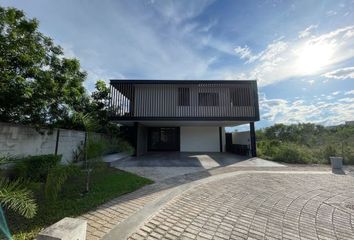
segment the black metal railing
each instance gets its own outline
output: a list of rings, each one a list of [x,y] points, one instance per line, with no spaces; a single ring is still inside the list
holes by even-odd
[[[111,100],[110,104],[112,117],[116,119],[125,119],[134,118],[138,119],[149,118],[187,118],[195,119],[202,118],[233,118],[241,120],[251,120],[255,121],[259,120],[257,85],[256,81],[188,81],[124,80],[111,80]]]

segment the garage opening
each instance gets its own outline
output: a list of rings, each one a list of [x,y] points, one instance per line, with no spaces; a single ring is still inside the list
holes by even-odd
[[[180,131],[179,127],[150,127],[152,128],[148,128],[148,151],[179,151],[180,149]]]

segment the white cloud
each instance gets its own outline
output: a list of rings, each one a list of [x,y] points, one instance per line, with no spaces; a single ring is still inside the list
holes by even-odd
[[[317,101],[319,102],[310,102],[303,100],[297,100],[291,101],[283,99],[267,99],[265,95],[261,95],[260,100],[261,118],[276,123],[281,123],[288,124],[306,122],[311,122],[328,126],[333,125],[341,124],[350,119],[354,119],[354,98],[344,98],[340,99],[335,102]]]
[[[336,96],[337,95],[341,93],[341,91],[334,91],[336,92],[332,92],[332,95]]]
[[[346,92],[345,91],[344,95],[354,95],[354,90],[351,90]]]
[[[214,77],[212,71],[209,71],[209,66],[215,60],[215,56],[204,56],[192,43],[194,30],[203,27],[194,22],[193,18],[199,15],[212,1],[202,1],[204,2],[192,1],[187,4],[190,8],[183,8],[184,5],[178,1],[155,1],[148,5],[142,4],[135,4],[128,2],[117,2],[107,2],[100,4],[93,3],[92,8],[96,8],[97,12],[102,12],[110,18],[101,18],[99,26],[104,25],[106,29],[95,29],[97,34],[94,36],[85,36],[86,31],[82,30],[83,35],[78,39],[84,39],[90,42],[91,49],[95,49],[95,54],[91,53],[84,54],[80,51],[80,58],[84,64],[84,68],[89,70],[89,80],[101,76],[100,78],[108,77],[118,78],[122,75],[129,78],[162,79],[209,79]],[[88,80],[88,84],[92,85],[92,81]],[[79,45],[84,48],[86,43]],[[111,34],[106,34],[108,30]],[[95,28],[95,25],[89,27]]]
[[[310,80],[307,82],[311,85],[313,85],[315,82],[315,80]]]
[[[339,69],[323,74],[324,77],[338,79],[354,79],[354,67],[345,67],[347,68],[343,68]]]
[[[109,80],[114,79],[125,79],[126,77],[122,74],[118,72],[114,71],[115,72],[110,72],[103,68],[97,67],[93,67],[88,69],[87,72],[88,76],[85,84],[88,91],[88,92],[92,92],[95,87],[95,82],[96,84],[97,80],[103,80],[108,84],[109,84]]]
[[[217,25],[218,21],[215,19],[211,21],[207,24],[206,25],[201,27],[199,31],[202,32],[209,32],[213,27]]]
[[[317,28],[319,26],[317,25],[311,25],[302,31],[300,31],[298,36],[299,38],[303,38],[307,37],[311,35],[311,31]]]
[[[152,4],[153,8],[163,16],[169,21],[172,21],[178,24],[184,21],[195,17],[202,13],[205,8],[215,1],[216,0],[201,0],[185,1],[181,1],[165,0],[163,1],[156,1]]]
[[[239,57],[247,63],[253,63],[251,69],[247,71],[235,74],[236,75],[242,74],[251,79],[258,79],[260,86],[264,86],[290,78],[297,77],[320,75],[329,70],[334,65],[354,57],[354,34],[351,33],[354,31],[354,26],[344,27],[318,36],[314,36],[306,40],[300,39],[284,41],[283,39],[272,42],[262,51],[258,54],[253,54],[251,49],[247,46],[243,47],[236,47]],[[232,73],[227,72],[224,78],[229,79],[234,78]]]
[[[333,10],[329,10],[331,11],[327,11],[326,14],[328,16],[333,16],[337,15],[337,12]]]
[[[283,41],[279,40],[275,41],[268,45],[266,49],[257,54],[253,54],[250,48],[246,45],[244,47],[238,46],[234,49],[234,50],[238,56],[242,59],[248,60],[245,62],[247,63],[252,63],[256,61],[261,61],[259,62],[266,61],[273,61],[277,60],[277,56],[283,52],[287,49],[287,43]]]
[[[248,63],[254,56],[251,52],[251,51],[247,45],[243,46],[245,47],[238,46],[234,49],[235,53],[241,58],[239,59],[246,59]]]

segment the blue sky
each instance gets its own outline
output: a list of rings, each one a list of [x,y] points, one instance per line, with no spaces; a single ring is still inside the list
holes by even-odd
[[[276,123],[312,122],[327,125],[340,124],[347,120],[354,120],[354,0],[340,1],[329,0],[325,1],[315,0],[292,1],[270,0],[263,1],[203,0],[184,1],[154,0],[132,0],[120,1],[112,0],[78,1],[66,0],[55,1],[39,0],[26,1],[22,0],[4,1],[0,0],[1,6],[13,6],[25,11],[29,17],[36,17],[40,22],[40,30],[64,48],[66,56],[79,58],[82,68],[88,72],[87,89],[92,90],[97,79],[127,78],[152,79],[257,79],[259,88],[261,120],[256,127],[264,127]]]

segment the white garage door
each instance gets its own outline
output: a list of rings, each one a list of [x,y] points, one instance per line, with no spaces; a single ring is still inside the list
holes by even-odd
[[[220,152],[220,148],[219,127],[183,127],[183,125],[180,129],[180,151],[183,152]]]

